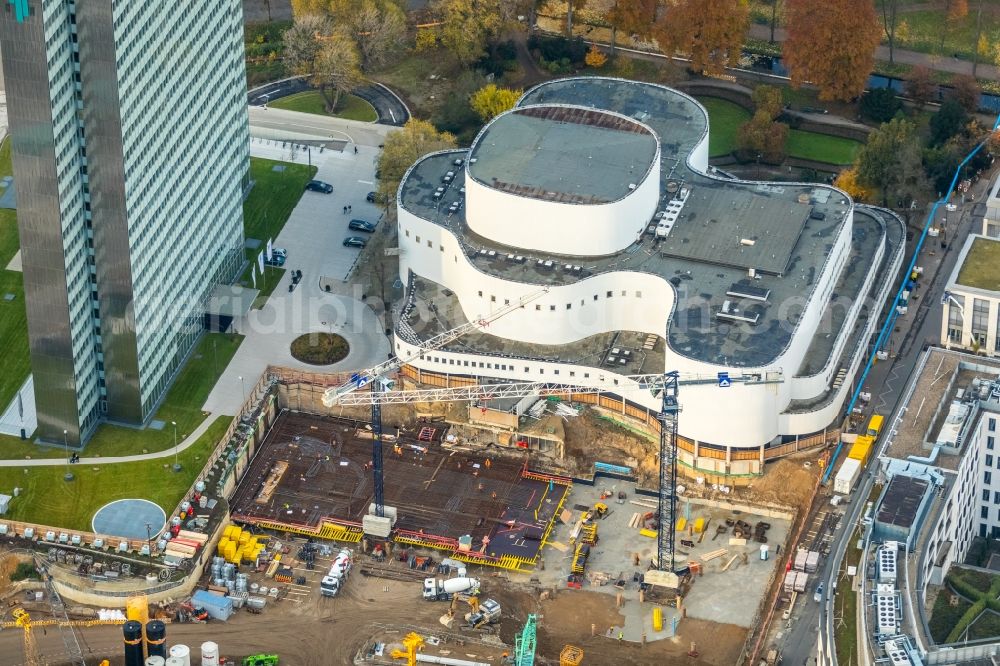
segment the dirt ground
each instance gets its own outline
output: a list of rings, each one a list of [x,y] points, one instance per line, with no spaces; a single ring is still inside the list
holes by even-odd
[[[492,593],[505,607],[514,609],[515,618],[508,616],[501,626],[500,638],[511,645],[521,628],[527,609],[532,609],[541,616],[538,625],[538,664],[555,664],[563,647],[569,643],[585,650],[584,664],[602,664],[625,663],[636,666],[682,664],[689,666],[730,666],[736,662],[747,631],[743,628],[690,619],[680,622],[678,638],[640,645],[604,636],[607,629],[622,622],[622,616],[615,610],[613,597],[595,592],[562,589],[548,599],[538,602],[529,592],[505,590]],[[687,657],[692,642],[696,643],[699,658]],[[595,625],[596,636],[591,636],[591,624]]]

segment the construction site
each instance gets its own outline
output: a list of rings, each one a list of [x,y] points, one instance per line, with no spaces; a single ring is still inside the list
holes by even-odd
[[[397,509],[393,541],[447,551],[463,560],[514,569],[536,564],[542,546],[562,506],[571,482],[564,477],[546,475],[529,469],[527,456],[492,456],[442,444],[443,429],[425,424],[409,432],[385,436],[385,504]],[[289,533],[359,542],[362,534],[362,519],[373,501],[372,438],[370,426],[356,422],[283,412],[272,426],[230,503],[234,521]]]

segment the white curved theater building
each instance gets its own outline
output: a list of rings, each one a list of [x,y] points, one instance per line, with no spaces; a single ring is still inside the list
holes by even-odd
[[[395,349],[400,354],[418,349],[422,340],[546,288],[548,292],[476,333],[427,354],[410,369],[411,375],[574,383],[607,387],[605,405],[650,422],[659,402],[626,377],[675,370],[681,372],[680,461],[706,474],[746,475],[759,473],[763,461],[823,440],[842,412],[883,302],[901,266],[904,228],[900,220],[887,212],[855,205],[842,191],[822,185],[735,181],[712,174],[708,164],[708,117],[701,104],[680,92],[656,85],[604,78],[579,78],[544,83],[525,94],[516,108],[487,124],[469,150],[428,154],[409,170],[398,191],[400,274],[406,285],[406,302],[395,322]],[[719,387],[719,373],[729,373],[731,386]]]

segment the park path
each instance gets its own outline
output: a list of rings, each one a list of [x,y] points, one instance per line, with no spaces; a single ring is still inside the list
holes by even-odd
[[[972,74],[973,62],[956,58],[918,52],[896,48],[893,52],[895,63],[916,66],[922,65],[930,69],[960,74]],[[1000,80],[1000,68],[992,64],[980,63],[977,70],[977,77],[992,80]],[[749,35],[754,38],[766,41],[770,39],[770,26],[762,24],[752,24],[749,31]],[[876,60],[889,61],[889,47],[880,45],[876,51]],[[787,38],[787,31],[781,27],[775,29],[775,42],[784,42]]]
[[[122,456],[82,457],[76,465],[95,465],[134,462],[164,458],[173,458],[175,451],[174,447],[165,450],[150,453]],[[64,465],[67,461],[63,458],[47,458],[43,459],[12,459],[0,460],[0,467],[35,467]],[[216,419],[220,414],[210,413],[202,423],[186,438],[176,446],[176,452],[181,452],[193,445]]]

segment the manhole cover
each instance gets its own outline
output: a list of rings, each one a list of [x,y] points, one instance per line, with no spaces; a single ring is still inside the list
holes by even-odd
[[[275,165],[272,167],[272,171],[277,172],[284,172],[286,168],[285,165]]]
[[[155,420],[155,419],[150,422],[148,427],[153,430],[163,430],[166,425],[164,421],[160,420]]]

